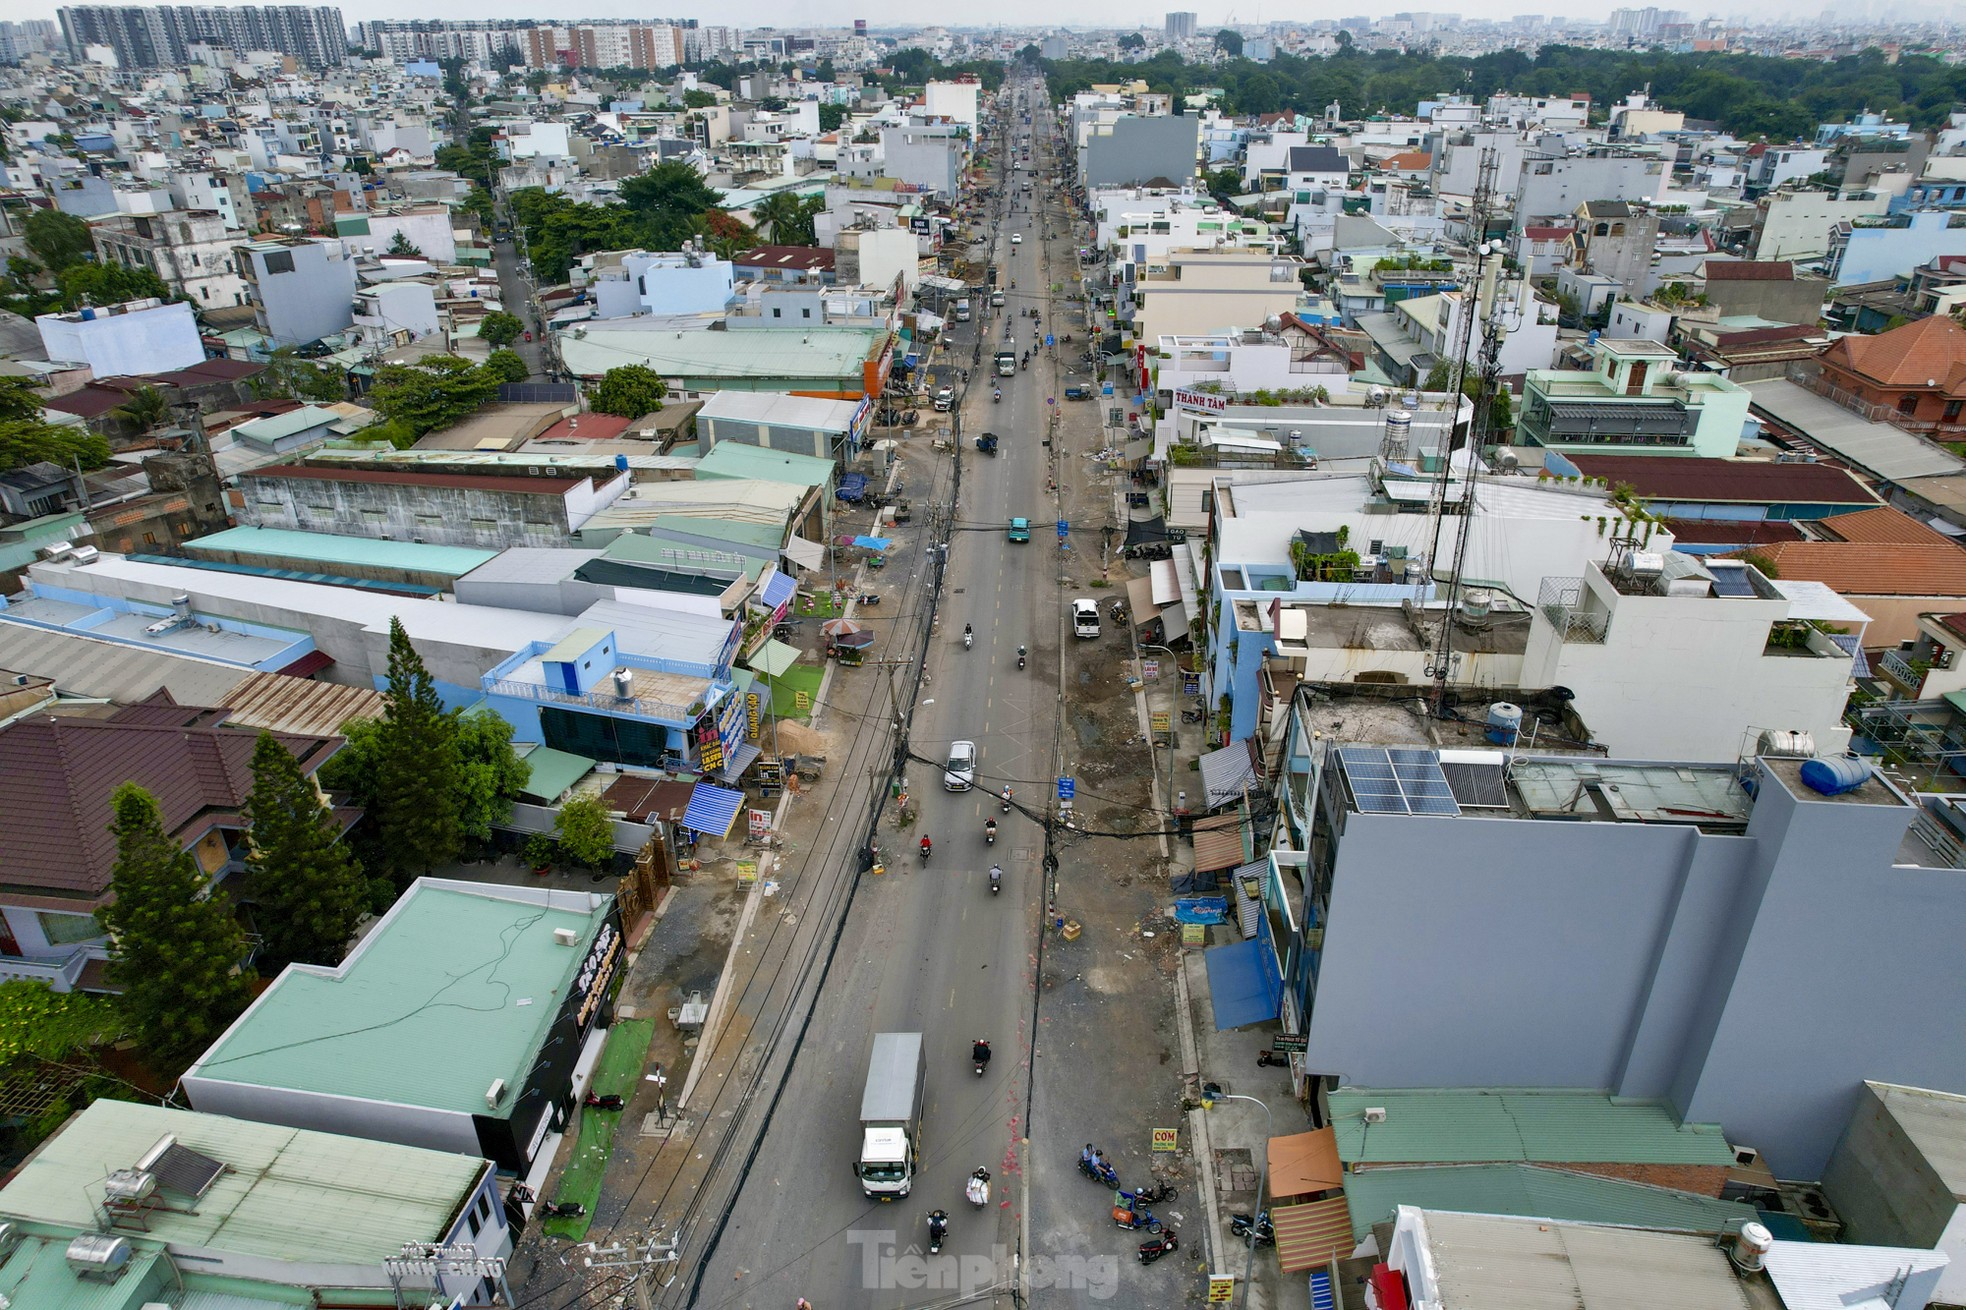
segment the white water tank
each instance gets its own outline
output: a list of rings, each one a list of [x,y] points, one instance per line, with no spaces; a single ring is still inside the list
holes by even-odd
[[[1732,1246],[1731,1257],[1737,1269],[1745,1273],[1759,1272],[1764,1266],[1766,1256],[1772,1248],[1773,1238],[1771,1230],[1760,1222],[1751,1221],[1743,1225]]]
[[[1464,620],[1471,622],[1481,622],[1487,619],[1491,611],[1493,600],[1493,593],[1489,588],[1475,587],[1466,590],[1463,594],[1461,602],[1461,613]]]
[[[1387,451],[1396,452],[1396,458],[1404,459],[1409,456],[1411,448],[1410,443],[1412,415],[1408,410],[1394,409],[1386,412],[1384,440]]]

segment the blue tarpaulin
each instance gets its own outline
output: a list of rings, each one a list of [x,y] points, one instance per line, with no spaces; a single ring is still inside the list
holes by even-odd
[[[682,821],[683,826],[705,835],[720,838],[727,835],[745,799],[744,792],[699,781],[694,788]]]
[[[796,582],[788,575],[778,571],[767,580],[762,590],[761,599],[763,606],[768,609],[774,609],[790,600],[796,592]]]
[[[1209,982],[1211,1006],[1216,1029],[1220,1031],[1278,1019],[1280,1013],[1281,983],[1274,954],[1261,936],[1206,950],[1204,957]]]
[[[877,551],[886,551],[892,544],[890,539],[870,536],[855,536],[852,542],[854,546]]]
[[[1208,897],[1178,898],[1174,901],[1176,922],[1199,924],[1218,924],[1227,922],[1227,898],[1220,896]]]
[[[858,502],[864,497],[868,483],[867,475],[859,473],[848,473],[842,475],[835,494],[839,500],[849,502]]]

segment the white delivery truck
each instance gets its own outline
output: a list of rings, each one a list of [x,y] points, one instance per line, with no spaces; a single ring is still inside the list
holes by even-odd
[[[921,1033],[878,1033],[874,1038],[861,1109],[862,1147],[855,1168],[867,1199],[888,1202],[908,1197],[920,1158],[920,1137],[925,1088],[925,1049]]]

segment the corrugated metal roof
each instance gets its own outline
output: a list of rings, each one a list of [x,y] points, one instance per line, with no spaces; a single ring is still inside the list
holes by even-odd
[[[1332,1260],[1349,1257],[1356,1244],[1353,1238],[1345,1198],[1339,1196],[1303,1204],[1274,1206],[1271,1211],[1280,1268],[1284,1273],[1299,1273]]]
[[[131,1310],[134,1292],[146,1286],[146,1282],[162,1275],[154,1268],[164,1254],[155,1248],[134,1250],[120,1277],[111,1282],[80,1278],[68,1265],[64,1254],[69,1240],[25,1237],[0,1266],[0,1293],[8,1297],[11,1305],[24,1308],[55,1307],[59,1310]]]
[[[60,691],[71,696],[128,702],[138,700],[163,687],[180,703],[217,705],[251,673],[239,667],[96,638],[13,623],[0,624],[0,668],[51,677]]]
[[[1961,473],[1962,461],[1932,443],[1888,423],[1869,421],[1798,384],[1782,378],[1747,382],[1754,409],[1801,434],[1807,440],[1877,477],[1899,482],[1913,478]]]
[[[1244,843],[1242,833],[1242,818],[1237,812],[1196,821],[1192,826],[1195,862],[1195,869],[1204,872],[1234,867],[1244,862]]]
[[[274,673],[252,672],[218,702],[232,710],[226,722],[233,725],[282,732],[323,736],[338,735],[342,724],[354,719],[381,719],[385,704],[382,694],[370,688],[343,685]]]
[[[1750,1300],[1743,1280],[1733,1273],[1728,1257],[1707,1237],[1428,1211],[1425,1218],[1440,1304],[1460,1310],[1746,1310],[1774,1302]]]
[[[1765,1258],[1768,1275],[1780,1297],[1783,1310],[1889,1310],[1898,1303],[1897,1289],[1905,1278],[1943,1267],[1949,1257],[1945,1251],[1778,1240]]]
[[[437,1241],[446,1234],[487,1166],[476,1157],[115,1100],[98,1100],[81,1112],[27,1163],[0,1194],[0,1214],[88,1230],[97,1228],[102,1179],[110,1169],[132,1167],[166,1135],[228,1167],[195,1204],[166,1190],[167,1206],[148,1211],[148,1237],[180,1246],[219,1250],[295,1263],[374,1264],[399,1253],[403,1243]],[[17,1307],[37,1304],[15,1298]]]
[[[1375,1223],[1390,1221],[1400,1204],[1426,1209],[1644,1227],[1693,1232],[1718,1232],[1756,1218],[1754,1209],[1744,1204],[1671,1189],[1545,1166],[1519,1163],[1370,1168],[1353,1171],[1344,1182],[1354,1236],[1362,1241]]]
[[[185,1078],[216,1080],[485,1115],[485,1090],[494,1080],[505,1079],[508,1091],[494,1113],[507,1113],[601,922],[603,909],[586,910],[584,898],[550,909],[494,886],[474,890],[419,881],[334,971],[286,971],[198,1062]],[[563,927],[575,931],[575,947],[559,945],[553,931]],[[442,993],[443,1005],[421,1003]]]
[[[538,745],[522,757],[531,770],[528,781],[521,789],[523,793],[550,805],[595,767],[595,761],[590,758]]]
[[[1330,1094],[1329,1100],[1342,1158],[1348,1163],[1434,1163],[1536,1161],[1548,1163],[1632,1163],[1733,1165],[1733,1155],[1721,1131],[1713,1125],[1682,1125],[1663,1102],[1619,1100],[1597,1092],[1496,1089],[1389,1090],[1345,1088]],[[1366,1107],[1385,1107],[1386,1120],[1368,1125],[1363,1118]]]
[[[497,551],[346,535],[244,526],[210,534],[185,544],[186,551],[197,556],[223,551],[345,565],[362,565],[458,576],[478,568],[499,555]]]

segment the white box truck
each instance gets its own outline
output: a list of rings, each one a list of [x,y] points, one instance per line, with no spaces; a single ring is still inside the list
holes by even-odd
[[[925,1087],[925,1050],[921,1033],[883,1033],[875,1034],[861,1108],[862,1146],[855,1169],[867,1198],[888,1203],[909,1196],[920,1157],[920,1136]]]

